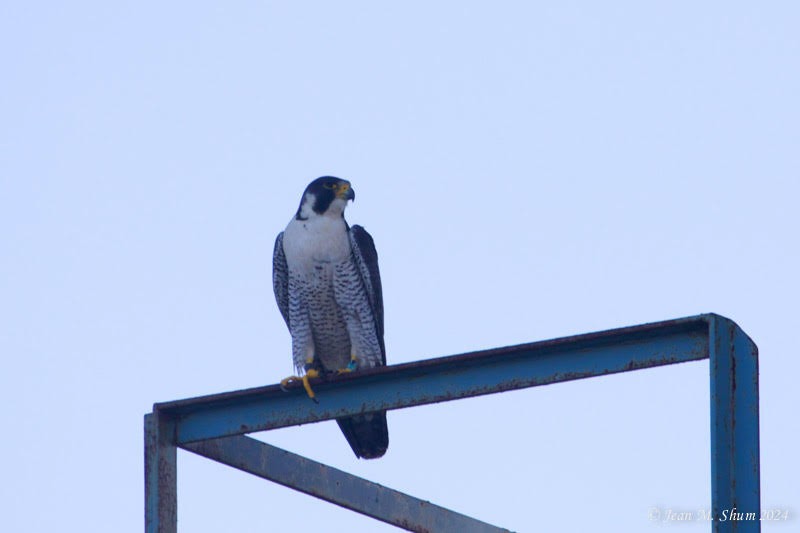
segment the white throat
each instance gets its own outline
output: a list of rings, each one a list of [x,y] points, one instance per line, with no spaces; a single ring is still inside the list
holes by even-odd
[[[330,209],[323,216],[312,211],[307,220],[300,220],[293,217],[285,229],[283,242],[284,250],[290,270],[311,272],[315,264],[324,263],[337,263],[344,260],[348,260],[350,256],[350,248],[346,224],[341,214],[332,217]]]

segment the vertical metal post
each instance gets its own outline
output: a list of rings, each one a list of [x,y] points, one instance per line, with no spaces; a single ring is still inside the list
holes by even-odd
[[[176,462],[177,456],[175,442],[175,427],[173,421],[156,411],[152,414],[147,414],[144,419],[145,431],[145,529],[146,533],[177,533],[177,479]]]
[[[710,318],[710,333],[711,457],[713,531],[718,533],[749,532],[760,532],[759,406],[758,391],[758,351],[756,346],[736,324],[721,316],[715,315]]]

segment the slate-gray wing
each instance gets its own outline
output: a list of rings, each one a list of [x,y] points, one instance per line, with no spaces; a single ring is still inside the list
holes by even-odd
[[[360,225],[355,225],[350,228],[349,233],[353,258],[359,269],[375,322],[375,328],[381,350],[382,364],[386,366],[386,357],[384,339],[384,315],[382,289],[377,252],[371,235]]]
[[[276,237],[273,254],[273,289],[278,307],[287,325],[291,331],[289,320],[289,295],[288,293],[289,279],[288,267],[283,247],[283,231]]]
[[[384,328],[382,286],[378,266],[378,257],[372,237],[362,226],[354,225],[349,230],[349,234],[353,259],[358,267],[375,323],[375,330],[380,345],[382,365],[386,365],[386,357],[384,339]],[[378,458],[384,455],[388,447],[389,441],[386,410],[372,413],[337,419],[337,423],[357,457],[368,459]]]

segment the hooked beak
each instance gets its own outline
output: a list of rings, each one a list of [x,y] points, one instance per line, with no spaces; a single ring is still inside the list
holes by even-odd
[[[337,198],[344,199],[345,201],[350,200],[354,201],[355,197],[355,193],[349,182],[345,182],[340,184],[337,190],[336,195]]]

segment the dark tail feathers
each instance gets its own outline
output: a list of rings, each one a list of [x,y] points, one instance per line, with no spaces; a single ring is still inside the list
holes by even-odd
[[[340,428],[355,454],[358,458],[373,459],[383,457],[388,447],[388,429],[386,415],[386,410],[357,416],[336,419]]]

